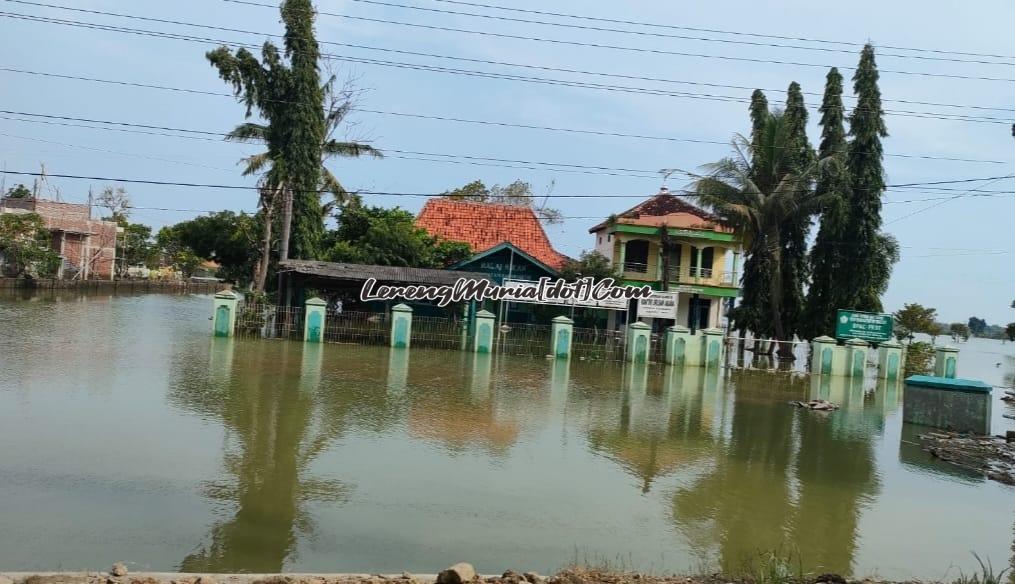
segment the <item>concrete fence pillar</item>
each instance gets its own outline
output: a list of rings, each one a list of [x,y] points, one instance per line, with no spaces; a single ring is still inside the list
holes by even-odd
[[[647,363],[648,359],[651,339],[650,338],[651,327],[645,323],[639,322],[634,322],[629,325],[626,356],[626,361],[634,363]]]
[[[568,317],[561,315],[552,319],[551,332],[551,344],[550,351],[553,356],[558,359],[566,359],[570,358],[572,351],[573,329],[573,321]]]
[[[665,363],[680,366],[686,365],[686,358],[687,346],[691,338],[690,331],[687,327],[676,325],[668,327],[665,335],[664,358]]]
[[[811,365],[810,369],[811,373],[823,376],[829,376],[833,375],[835,357],[836,339],[826,336],[820,336],[811,340],[812,355],[811,356]]]
[[[850,377],[862,378],[865,372],[867,356],[868,342],[858,339],[850,339],[846,341],[847,367],[844,374]]]
[[[702,331],[702,365],[708,368],[717,368],[721,363],[723,341],[722,340],[723,331],[718,328],[709,328]]]
[[[492,352],[494,335],[493,333],[495,317],[494,313],[484,310],[479,310],[475,315],[475,332],[473,338],[473,352],[487,354]]]
[[[957,372],[957,361],[959,349],[951,346],[941,346],[936,348],[935,357],[934,373],[936,377],[950,378],[952,379],[956,378]]]
[[[234,335],[237,310],[239,298],[237,294],[229,290],[217,293],[214,297],[213,322],[213,335],[217,337],[231,337]]]
[[[902,346],[897,340],[893,339],[879,344],[878,354],[879,378],[883,379],[892,380],[898,379],[902,371]]]
[[[305,342],[312,343],[319,343],[323,342],[324,336],[326,313],[326,302],[320,298],[314,297],[305,301],[304,330],[303,338]]]
[[[409,348],[411,343],[411,339],[412,319],[413,311],[411,307],[403,303],[393,306],[391,310],[392,317],[390,336],[390,346],[394,348]]]

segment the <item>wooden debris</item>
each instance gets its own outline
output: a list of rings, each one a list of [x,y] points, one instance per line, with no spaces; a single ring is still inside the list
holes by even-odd
[[[923,448],[937,458],[963,468],[982,474],[986,478],[1010,485],[1015,485],[1015,442],[1010,442],[1001,436],[985,436],[947,432],[931,432],[920,436]]]
[[[806,402],[800,401],[790,401],[789,403],[794,406],[817,411],[833,411],[839,409],[840,405],[820,399],[817,399]]]

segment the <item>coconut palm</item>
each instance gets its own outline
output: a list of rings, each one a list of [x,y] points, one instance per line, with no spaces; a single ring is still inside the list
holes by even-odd
[[[353,93],[348,84],[340,90],[335,89],[335,79],[333,75],[324,86],[326,113],[326,128],[325,139],[322,145],[320,190],[322,195],[331,194],[331,200],[322,203],[322,215],[329,215],[336,205],[349,201],[350,194],[324,163],[333,157],[356,157],[367,155],[379,158],[383,157],[382,152],[370,145],[352,141],[342,141],[335,138],[336,132],[354,106]],[[263,291],[270,261],[273,217],[287,187],[283,174],[276,166],[269,150],[240,159],[244,165],[243,176],[260,175],[258,186],[260,195],[259,204],[263,218],[261,259],[255,267],[253,289],[258,292]],[[242,123],[227,135],[227,140],[246,142],[265,143],[270,129],[267,125],[253,123]]]
[[[744,265],[744,305],[740,312],[751,324],[751,328],[756,334],[768,332],[777,340],[790,341],[795,331],[788,330],[782,318],[783,265],[782,256],[787,242],[783,241],[782,226],[807,218],[819,211],[827,197],[815,194],[812,185],[818,169],[825,161],[814,161],[812,156],[801,167],[790,161],[799,158],[786,118],[780,111],[767,116],[755,130],[753,140],[738,134],[732,141],[734,155],[704,166],[706,173],[697,176],[692,188],[697,201],[718,216],[723,224],[730,226],[742,237],[750,265]],[[792,346],[788,343],[781,343],[780,358],[792,359]]]

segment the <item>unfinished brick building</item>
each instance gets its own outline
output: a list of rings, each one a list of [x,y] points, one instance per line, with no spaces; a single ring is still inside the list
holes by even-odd
[[[30,198],[1,198],[0,203],[0,213],[35,213],[41,216],[52,236],[52,249],[63,259],[58,277],[70,279],[114,279],[118,228],[115,222],[92,219],[88,204],[77,204]]]

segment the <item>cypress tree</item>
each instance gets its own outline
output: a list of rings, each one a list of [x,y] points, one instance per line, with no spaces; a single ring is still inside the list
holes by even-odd
[[[282,156],[286,163],[290,187],[293,192],[293,215],[289,254],[294,258],[313,258],[318,256],[324,232],[324,223],[320,197],[322,148],[326,127],[323,107],[324,97],[318,65],[319,47],[314,31],[314,12],[311,0],[287,0],[282,4],[281,13],[285,28],[284,43],[286,56],[290,59],[288,91],[285,131],[288,135],[282,146]]]
[[[875,259],[884,255],[881,221],[882,194],[885,188],[882,139],[888,135],[884,121],[874,49],[869,43],[863,48],[858,68],[853,76],[854,88],[857,103],[849,119],[851,140],[848,145],[846,163],[852,192],[846,204],[848,237],[842,246],[843,265],[850,268],[849,278],[842,277],[837,285],[844,291],[841,308],[877,312],[881,310],[880,293],[886,288],[889,272],[879,268]]]
[[[807,250],[807,237],[810,229],[811,221],[810,216],[798,216],[781,225],[782,265],[782,317],[784,334],[790,339],[797,331],[800,323],[804,302],[803,286],[808,270],[806,258]],[[787,126],[786,150],[783,155],[782,168],[779,173],[780,177],[790,173],[797,174],[814,162],[813,149],[807,137],[806,130],[808,115],[800,85],[793,81],[788,88],[785,115]],[[797,192],[794,197],[801,200],[810,194],[806,192]],[[807,183],[802,189],[809,190],[811,185]]]
[[[820,108],[822,133],[817,156],[825,161],[816,186],[816,193],[827,199],[820,220],[820,227],[809,259],[811,280],[800,334],[809,339],[823,335],[833,335],[836,310],[843,307],[840,287],[845,279],[842,242],[846,239],[846,201],[851,195],[848,173],[845,164],[847,146],[842,98],[842,76],[835,67],[827,73],[823,101]]]
[[[750,248],[746,249],[742,280],[743,298],[739,306],[735,308],[733,315],[737,328],[742,332],[750,330],[756,335],[771,336],[775,330],[770,320],[764,316],[768,313],[770,280],[764,266],[763,240],[753,241]],[[750,140],[752,153],[759,151],[765,125],[771,116],[766,96],[760,89],[756,89],[752,94],[749,112],[752,127]],[[752,169],[752,180],[760,181],[760,174],[756,169]]]

